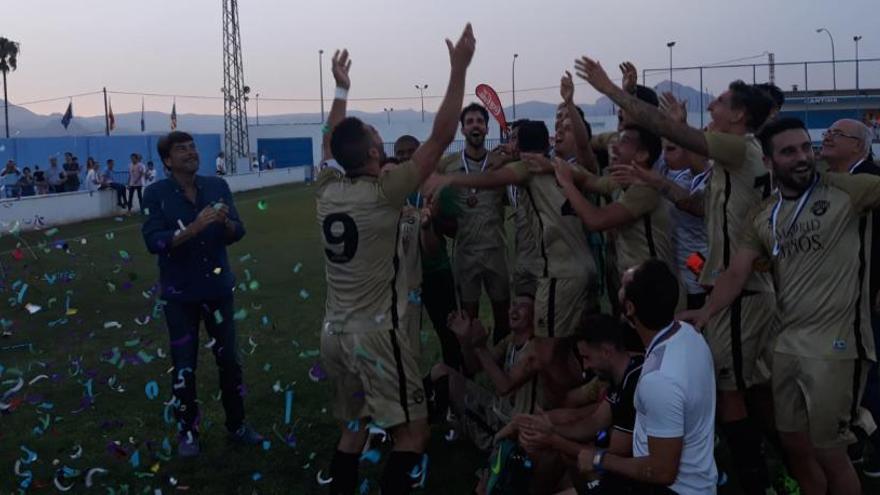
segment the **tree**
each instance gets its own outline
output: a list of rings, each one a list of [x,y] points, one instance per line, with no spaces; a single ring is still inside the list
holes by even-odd
[[[17,69],[17,58],[19,51],[19,44],[4,37],[0,37],[0,72],[2,72],[3,78],[4,100],[5,130],[6,138],[9,138],[8,103],[7,80],[7,73]]]

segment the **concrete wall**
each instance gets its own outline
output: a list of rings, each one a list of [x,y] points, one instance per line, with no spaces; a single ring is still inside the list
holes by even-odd
[[[124,212],[116,206],[115,192],[110,189],[91,193],[85,191],[38,196],[24,197],[20,199],[0,199],[0,235],[19,230],[23,231],[36,230],[94,219],[115,216]],[[285,184],[303,183],[311,172],[311,167],[305,166],[242,174],[225,177],[233,193]]]

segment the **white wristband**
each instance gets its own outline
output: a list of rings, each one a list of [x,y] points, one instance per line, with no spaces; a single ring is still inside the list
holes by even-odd
[[[336,87],[336,90],[334,99],[345,101],[347,100],[348,93],[348,89],[347,89],[340,87]]]

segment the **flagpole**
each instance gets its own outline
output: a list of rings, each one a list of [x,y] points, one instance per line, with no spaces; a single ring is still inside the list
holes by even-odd
[[[108,136],[110,135],[109,124],[108,101],[107,96],[107,91],[105,86],[103,89],[104,106],[105,112],[105,135]]]

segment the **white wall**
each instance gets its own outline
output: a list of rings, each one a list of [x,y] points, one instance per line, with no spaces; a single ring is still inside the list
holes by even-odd
[[[83,191],[78,192],[54,194],[46,196],[32,196],[19,199],[0,199],[0,235],[16,230],[28,231],[42,229],[89,220],[115,216],[125,212],[116,206],[116,193],[110,189],[91,193]],[[278,185],[303,182],[310,172],[309,167],[293,167],[289,168],[227,176],[226,179],[233,193]]]

